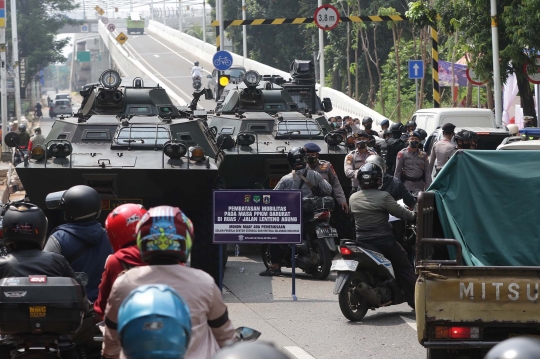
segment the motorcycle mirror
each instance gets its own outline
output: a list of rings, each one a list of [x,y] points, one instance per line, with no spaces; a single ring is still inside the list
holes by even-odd
[[[64,194],[67,191],[57,191],[59,192],[54,192],[47,195],[45,200],[47,209],[57,209],[62,207],[63,203],[62,199]]]
[[[211,79],[212,77],[210,74],[206,76],[206,78]]]
[[[11,148],[13,147],[17,147],[19,146],[21,141],[20,138],[19,134],[15,132],[9,132],[4,138],[4,140],[7,146]]]
[[[261,333],[251,328],[247,327],[240,327],[235,330],[235,338],[237,341],[248,342],[254,341],[260,337]]]
[[[87,274],[84,272],[75,272],[76,279],[80,281],[83,286],[86,287],[88,283],[89,279]]]

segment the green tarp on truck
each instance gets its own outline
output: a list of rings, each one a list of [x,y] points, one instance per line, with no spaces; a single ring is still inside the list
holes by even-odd
[[[463,248],[463,262],[469,266],[540,266],[540,151],[492,151],[468,150],[458,152],[448,162],[436,178],[428,190],[436,193],[436,208],[446,238],[454,238],[460,242]]]

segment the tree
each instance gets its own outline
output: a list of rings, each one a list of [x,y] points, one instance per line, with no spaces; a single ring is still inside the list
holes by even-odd
[[[52,63],[63,63],[66,59],[62,54],[62,50],[68,43],[70,39],[55,40],[55,36],[62,27],[66,25],[76,25],[81,22],[68,18],[65,14],[77,8],[73,1],[69,0],[17,0],[17,25],[19,45],[19,56],[23,57],[27,57],[27,72],[29,76],[33,76],[48,65]],[[7,8],[6,14],[11,14],[10,2],[6,0]],[[7,38],[11,44],[11,30],[8,26]],[[12,45],[8,45],[11,50]]]

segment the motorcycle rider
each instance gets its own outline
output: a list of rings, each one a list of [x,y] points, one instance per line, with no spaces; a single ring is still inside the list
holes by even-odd
[[[384,161],[380,156],[376,155],[371,155],[366,159],[365,163],[372,163],[377,165],[383,169],[384,176],[383,177],[383,183],[381,189],[382,190],[387,192],[397,201],[402,199],[405,204],[410,208],[414,208],[416,204],[416,200],[406,188],[402,182],[391,174],[386,172],[386,165]]]
[[[120,273],[136,266],[147,265],[141,260],[140,252],[137,246],[136,229],[137,224],[142,217],[147,212],[142,205],[130,203],[126,203],[115,208],[108,216],[105,222],[105,228],[109,240],[112,246],[114,253],[107,258],[99,287],[99,292],[98,297],[94,304],[94,310],[101,318],[105,310],[108,298],[113,284]]]
[[[387,171],[390,173],[394,173],[395,169],[397,155],[402,149],[407,147],[403,138],[402,137],[402,131],[403,127],[402,123],[398,122],[391,125],[390,129],[392,133],[392,137],[386,140],[387,146],[387,152],[386,159]]]
[[[195,79],[195,77],[199,77],[201,80],[202,76],[202,67],[199,66],[199,62],[195,60],[194,65],[191,70],[192,79]]]
[[[371,117],[364,117],[362,121],[362,125],[364,126],[364,131],[369,134],[367,135],[379,136],[379,133],[373,130],[372,127],[373,121]]]
[[[402,219],[411,221],[415,219],[415,213],[406,209],[398,204],[388,192],[379,190],[383,184],[384,171],[381,167],[373,163],[366,163],[359,170],[357,176],[360,189],[349,198],[351,211],[355,218],[356,240],[375,247],[391,262],[395,272],[396,281],[404,291],[409,305],[414,306],[414,296],[416,277],[408,259],[406,252],[396,240],[392,232],[392,226],[388,223],[389,214]]]
[[[442,126],[443,139],[434,144],[431,150],[430,161],[430,170],[431,172],[435,166],[435,177],[438,173],[446,163],[451,155],[454,151],[455,145],[451,141],[454,136],[454,132],[455,126],[451,123],[447,123]]]
[[[53,229],[44,249],[48,252],[55,252],[64,256],[76,272],[85,272],[89,278],[87,287],[88,299],[93,302],[98,298],[98,288],[107,257],[113,252],[106,233],[97,220],[101,212],[102,205],[100,195],[92,188],[81,184],[70,188],[62,194],[61,205],[64,210],[64,217],[67,223],[61,225]]]
[[[478,135],[473,131],[466,130],[462,130],[455,134],[455,138],[456,146],[450,156],[452,155],[460,149],[476,149],[477,145]]]
[[[365,131],[361,131],[358,135],[356,143],[356,149],[350,152],[345,158],[344,170],[347,177],[351,179],[352,183],[352,187],[351,194],[357,191],[358,188],[357,173],[360,167],[364,164],[366,159],[371,155],[375,154],[375,152],[368,148],[369,136]]]
[[[25,124],[20,124],[18,127],[18,133],[20,137],[20,143],[19,145],[23,147],[28,147],[28,144],[30,140],[30,136],[26,130],[27,130],[27,128]]]
[[[522,336],[523,337],[514,337],[503,341],[499,343],[492,348],[490,350],[484,358],[485,359],[540,359],[540,340],[535,338]]]
[[[331,163],[327,161],[319,159],[319,153],[322,149],[315,143],[309,142],[304,145],[304,148],[307,154],[307,162],[310,169],[319,173],[323,179],[330,183],[333,188],[333,194],[335,199],[346,214],[348,211],[348,206],[346,197],[343,190],[336,173]]]
[[[256,342],[241,342],[225,348],[219,351],[212,359],[288,359],[289,357],[269,342],[258,341]]]
[[[292,172],[280,179],[274,190],[302,190],[302,198],[318,196],[316,197],[329,196],[332,192],[332,186],[317,172],[307,167],[306,158],[306,151],[300,147],[295,147],[288,152],[287,159]],[[269,245],[272,266],[264,271],[258,274],[262,276],[277,276],[281,275],[280,263],[280,247],[276,244]],[[309,262],[311,258],[305,260]]]
[[[408,190],[412,192],[425,190],[431,183],[431,174],[428,161],[427,154],[418,148],[421,136],[417,131],[413,131],[409,137],[409,146],[400,151],[397,156],[396,165],[394,176],[400,179]]]
[[[234,329],[228,315],[227,307],[223,301],[221,292],[210,275],[200,270],[183,265],[189,256],[193,239],[193,226],[191,220],[177,208],[168,206],[158,206],[150,209],[137,224],[137,245],[140,251],[142,260],[150,265],[134,267],[118,277],[112,287],[105,312],[105,328],[102,357],[117,359],[122,352],[118,336],[118,314],[120,306],[133,289],[145,284],[163,284],[171,286],[184,298],[191,311],[192,333],[185,359],[202,359],[209,358],[219,350],[229,340],[234,338]]]
[[[171,286],[158,284],[140,286],[133,290],[123,302],[118,313],[118,336],[127,359],[183,359],[187,351],[192,331],[191,315],[189,307],[183,298]],[[148,324],[155,324],[149,331]]]

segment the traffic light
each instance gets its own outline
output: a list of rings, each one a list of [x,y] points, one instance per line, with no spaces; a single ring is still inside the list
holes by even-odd
[[[218,77],[218,92],[214,95],[216,95],[216,100],[219,100],[221,97],[223,93],[223,89],[230,83],[230,75],[224,75],[220,74]]]

